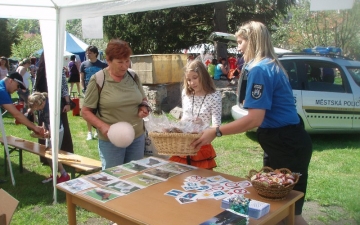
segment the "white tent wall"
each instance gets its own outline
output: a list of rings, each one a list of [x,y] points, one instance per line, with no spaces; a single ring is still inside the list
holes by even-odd
[[[47,81],[49,94],[49,102],[51,118],[50,123],[51,123],[50,132],[54,135],[59,133],[60,115],[60,106],[62,66],[64,43],[65,24],[68,19],[77,19],[100,16],[121,14],[144,11],[161,9],[181,6],[194,5],[209,3],[220,2],[225,0],[129,0],[36,0],[0,0],[0,18],[36,19],[40,20],[40,26],[44,50],[45,51],[46,73],[53,75],[47,77]],[[53,167],[54,169],[53,176],[56,177],[57,171],[58,148],[58,138],[52,138]],[[53,183],[54,187],[54,202],[57,202],[56,180],[54,179]]]
[[[57,19],[55,20],[40,20],[40,27],[42,38],[43,45],[44,49],[44,53],[46,65],[46,74],[55,74],[55,76],[47,76],[47,85],[48,87],[50,114],[54,116],[50,116],[50,132],[54,138],[51,138],[52,154],[53,158],[52,163],[53,173],[53,177],[56,178],[57,176],[58,164],[57,165],[58,157],[59,140],[56,134],[59,134],[60,118],[60,113],[61,111],[60,106],[61,92],[61,88],[62,75],[62,71],[63,57],[56,57],[63,55],[64,43],[64,38],[58,38],[60,37],[64,37],[65,33],[65,21]],[[55,187],[56,185],[57,179],[53,179],[54,193],[54,202],[57,202],[57,192]],[[58,15],[58,12],[55,13]]]

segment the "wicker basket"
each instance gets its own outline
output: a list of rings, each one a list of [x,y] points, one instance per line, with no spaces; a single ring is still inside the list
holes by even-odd
[[[201,135],[201,134],[179,133],[165,133],[149,132],[148,134],[151,139],[157,150],[159,155],[175,155],[179,156],[196,155],[198,151],[198,149],[193,149],[190,145],[194,140],[198,139]]]
[[[249,171],[249,175],[245,177],[252,183],[252,184],[254,188],[261,197],[265,199],[277,201],[285,199],[286,197],[293,188],[298,181],[299,179],[299,175],[297,174],[293,174],[290,170],[285,168],[277,169],[278,170],[282,173],[287,174],[291,174],[294,176],[295,180],[293,184],[287,185],[286,186],[278,184],[265,185],[265,184],[259,181],[253,180],[255,181],[251,181],[251,177],[256,174],[260,172],[265,172],[265,173],[274,171],[272,168],[268,167],[263,167],[260,171],[252,170]]]

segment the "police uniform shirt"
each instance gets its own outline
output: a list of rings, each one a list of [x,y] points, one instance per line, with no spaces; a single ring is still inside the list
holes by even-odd
[[[244,107],[247,109],[266,109],[264,120],[260,126],[262,128],[276,128],[299,123],[299,118],[297,114],[293,93],[288,78],[284,73],[275,63],[271,62],[269,58],[266,58],[254,65],[246,66],[248,73],[248,77]]]

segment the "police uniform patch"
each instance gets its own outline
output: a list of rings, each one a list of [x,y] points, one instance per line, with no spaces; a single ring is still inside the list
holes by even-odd
[[[261,84],[253,84],[252,88],[251,95],[253,99],[257,99],[261,98],[263,91],[263,85]]]

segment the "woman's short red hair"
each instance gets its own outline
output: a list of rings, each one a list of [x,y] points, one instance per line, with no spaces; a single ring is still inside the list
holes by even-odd
[[[125,59],[130,57],[131,54],[132,56],[132,50],[127,42],[119,39],[112,39],[107,45],[107,47],[105,51],[107,61],[111,61],[114,59]]]

